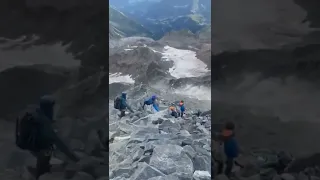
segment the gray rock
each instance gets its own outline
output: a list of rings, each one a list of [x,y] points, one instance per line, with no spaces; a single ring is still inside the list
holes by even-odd
[[[92,154],[96,154],[94,153],[101,150],[101,145],[99,137],[96,131],[97,130],[92,130],[89,135],[86,143],[85,144],[85,151],[86,153],[91,155]]]
[[[316,176],[310,176],[310,180],[320,180],[320,178]]]
[[[133,161],[135,161],[139,160],[144,153],[144,152],[145,151],[140,148],[138,148],[134,153],[132,157]]]
[[[278,175],[276,175],[271,179],[274,180],[282,180],[281,176],[277,174]]]
[[[162,172],[168,175],[169,174],[173,174],[171,173],[178,172],[188,174],[190,175],[190,178],[192,176],[194,169],[193,165],[191,160],[185,152],[183,152],[183,148],[179,146],[175,145],[167,144],[169,145],[162,145],[156,146],[153,152],[152,156],[150,160],[150,165],[158,169]]]
[[[109,140],[114,139],[112,138],[116,138],[115,137],[120,135],[120,131],[113,131],[115,132],[109,131]]]
[[[183,130],[180,130],[179,134],[180,136],[184,136],[188,137],[192,135],[186,130],[182,129]]]
[[[182,140],[182,146],[188,145],[192,145],[192,139],[190,138],[186,138]]]
[[[281,179],[286,180],[295,180],[295,177],[292,175],[287,173],[283,173],[282,175],[281,173]]]
[[[134,170],[135,166],[133,165],[134,166],[128,165],[120,167],[119,167],[112,171],[110,178],[121,177],[129,178],[134,172]]]
[[[83,171],[87,172],[88,170],[91,171],[101,164],[104,161],[94,157],[85,157],[87,158],[79,159],[81,160],[77,162],[75,167],[77,171]]]
[[[192,159],[196,156],[196,152],[195,151],[190,145],[187,145],[183,147],[183,151]]]
[[[193,175],[194,180],[211,180],[211,176],[209,172],[207,171],[200,171],[196,170]]]
[[[262,180],[261,176],[258,174],[245,178],[245,180]],[[270,177],[270,179],[271,179],[271,178]]]
[[[150,180],[179,180],[179,178],[173,175],[169,175],[165,176],[159,176],[147,179]]]
[[[84,172],[77,172],[73,178],[70,180],[95,180],[95,178],[89,174],[88,174]]]
[[[164,119],[160,118],[152,120],[152,124],[159,124],[163,123]]]
[[[297,177],[297,180],[309,180],[308,176],[302,172],[300,172]]]
[[[26,180],[36,180],[32,173],[28,171],[30,170],[27,169],[27,167],[23,167],[21,171],[21,175],[20,173],[21,179]],[[42,177],[41,175],[40,179]],[[51,179],[54,180],[56,179]],[[43,180],[43,178],[41,179]],[[51,180],[50,178],[49,180]]]
[[[159,126],[159,129],[164,129],[162,130],[167,129],[169,129],[174,130],[179,132],[179,131],[181,128],[180,124],[176,123],[171,122],[173,121],[168,120],[164,120]]]
[[[215,177],[215,180],[229,180],[229,179],[226,175],[222,174],[218,175]]]
[[[85,148],[85,144],[81,141],[78,139],[71,139],[69,142],[69,146],[71,150],[84,150]]]
[[[96,180],[109,180],[109,176],[104,176],[106,177],[101,177]]]
[[[95,177],[97,177],[97,178],[109,176],[109,171],[106,170],[110,168],[106,165],[101,165],[96,167],[95,166],[94,173]]]
[[[131,122],[134,122],[138,120],[140,118],[138,116],[134,116],[131,120]]]
[[[147,118],[142,118],[140,119],[139,119],[133,122],[134,125],[141,126],[147,126],[149,122],[149,119]]]
[[[158,134],[159,132],[160,131],[156,128],[141,128],[139,129],[132,134],[130,139],[128,143],[138,143],[142,142],[146,140],[146,136],[149,134]]]
[[[268,180],[273,178],[277,173],[273,168],[269,168],[267,169],[261,169],[260,172],[260,178],[263,180]]]
[[[211,157],[211,152],[210,152],[203,148],[198,146],[193,146],[195,151],[197,152],[197,154],[206,156]]]
[[[151,158],[150,154],[149,156],[142,156],[139,160],[139,162],[144,162],[148,164],[149,164]]]
[[[130,179],[135,180],[139,180],[146,179],[158,176],[164,176],[164,174],[162,172],[155,168],[151,166],[146,163],[142,162],[144,163],[142,163],[138,165],[138,169],[135,172]]]
[[[39,180],[60,180],[64,178],[64,174],[61,172],[55,172],[53,173],[48,173],[41,176],[40,176]]]
[[[193,159],[194,170],[205,171],[211,172],[211,160],[210,158],[206,156],[196,155]]]

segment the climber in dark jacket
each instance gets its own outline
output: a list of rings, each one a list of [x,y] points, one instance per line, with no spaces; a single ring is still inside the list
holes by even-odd
[[[36,169],[35,170],[30,167],[29,169],[35,176],[37,180],[41,175],[51,171],[50,170],[51,167],[50,162],[53,150],[53,144],[62,152],[75,162],[79,160],[68,148],[57,135],[54,130],[52,126],[54,110],[54,106],[55,102],[51,97],[47,96],[40,99],[40,108],[36,110],[34,118],[39,126],[34,128],[38,128],[39,135],[38,140],[39,146],[39,150],[31,152],[37,159]]]
[[[125,116],[125,110],[127,109],[131,111],[133,114],[134,112],[130,106],[128,105],[126,101],[127,101],[127,95],[124,91],[121,95],[121,100],[120,109],[119,109],[121,113],[119,117],[120,117],[120,118]]]
[[[156,99],[157,99],[156,95],[153,95],[152,97],[147,100],[144,101],[144,103],[142,107],[144,110],[145,105],[153,105],[153,108],[158,112],[159,112],[159,108],[157,102],[156,104]]]

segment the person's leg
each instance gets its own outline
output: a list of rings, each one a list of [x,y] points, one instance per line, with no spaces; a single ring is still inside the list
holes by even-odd
[[[218,161],[217,164],[217,175],[222,174],[223,173],[224,163],[222,161]]]
[[[182,111],[181,114],[181,119],[183,117],[184,111]]]
[[[43,151],[38,153],[37,159],[36,170],[37,168],[36,179],[37,179],[42,175],[48,172],[50,172],[51,167],[50,162],[51,157],[52,153],[51,150],[45,150]]]
[[[121,117],[124,117],[125,115],[125,110],[122,110],[121,113]]]
[[[232,167],[233,169],[234,159],[232,158],[227,158],[226,164],[226,168],[225,173],[228,177],[229,176],[231,175]]]

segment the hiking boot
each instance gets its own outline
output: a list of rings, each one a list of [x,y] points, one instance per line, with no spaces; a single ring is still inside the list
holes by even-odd
[[[36,168],[31,166],[27,166],[27,170],[33,177],[37,178],[37,169]]]

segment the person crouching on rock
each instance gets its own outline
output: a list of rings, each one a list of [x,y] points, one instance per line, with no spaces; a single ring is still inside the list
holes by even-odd
[[[176,117],[174,118],[178,118],[178,114],[176,108],[174,104],[171,104],[169,107],[168,112],[170,115]]]
[[[144,101],[144,103],[142,107],[144,110],[145,105],[153,105],[153,107],[155,110],[155,111],[159,112],[159,108],[157,102],[156,101],[157,97],[158,96],[154,95],[148,99]]]
[[[185,110],[184,102],[182,99],[179,104],[180,110],[180,116],[183,117]]]
[[[219,140],[223,143],[224,149],[224,153],[226,157],[226,165],[225,174],[230,177],[234,162],[234,160],[237,156],[238,158],[239,150],[238,144],[235,138],[235,134],[234,129],[235,131],[235,126],[233,122],[227,122],[224,127],[219,137]],[[218,174],[222,173],[223,167],[224,162],[220,162],[218,168]]]
[[[114,103],[114,108],[119,110],[120,112],[120,113],[119,117],[121,118],[125,116],[125,110],[127,109],[131,111],[133,114],[134,112],[130,106],[128,105],[126,101],[127,100],[126,96],[128,95],[124,92],[123,91],[120,98],[119,96],[115,98]]]

